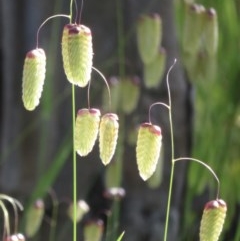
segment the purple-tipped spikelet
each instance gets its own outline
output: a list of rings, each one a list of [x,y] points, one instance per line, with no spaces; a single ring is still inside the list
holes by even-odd
[[[22,97],[23,103],[25,108],[30,111],[34,110],[39,103],[42,92],[45,77],[46,69],[46,57],[45,53],[43,49],[38,48],[32,50],[27,53],[25,58],[23,71],[22,88]]]
[[[161,43],[162,29],[162,22],[160,16],[157,14],[148,14],[144,15],[141,15],[138,20],[137,25],[137,41],[139,53],[142,60],[144,64],[151,62],[155,57],[157,53]]]
[[[112,113],[107,113],[101,118],[99,134],[99,141],[100,157],[102,161],[103,164],[106,165],[110,162],[114,154],[116,147],[118,136],[119,123],[118,122],[118,117],[116,114]]]
[[[204,15],[204,25],[203,32],[204,46],[208,54],[211,56],[215,55],[217,50],[218,44],[218,25],[217,12],[212,8],[208,9],[207,9]]]
[[[185,18],[183,32],[183,42],[182,40],[183,45],[183,49],[184,53],[195,55],[199,50],[202,39],[201,36],[202,36],[204,20],[205,8],[201,5],[195,3],[191,3],[186,5]]]
[[[128,77],[122,80],[121,81],[121,103],[122,111],[127,114],[130,114],[137,106],[139,100],[140,94],[140,81],[138,77],[136,76],[132,77]]]
[[[96,141],[98,135],[100,120],[100,116],[101,114],[99,110],[94,108],[90,109],[84,109],[86,108],[78,110],[75,126],[75,131],[74,142],[75,148],[77,152],[80,156],[85,156],[89,154],[92,150]]]
[[[155,171],[159,157],[161,148],[162,140],[161,130],[160,127],[147,122],[142,124],[141,123],[138,134],[136,150],[136,154],[137,162],[139,173],[141,177],[144,181],[148,179]]]
[[[92,39],[91,30],[87,27],[83,25],[69,24],[64,27],[62,38],[62,53],[65,73],[70,83],[77,85],[80,87],[85,87],[88,83],[91,77],[92,65],[93,52],[92,47]]]
[[[104,224],[102,220],[93,220],[95,221],[90,221],[84,225],[83,230],[84,241],[100,241],[102,238],[103,233],[104,229]]]
[[[210,201],[205,205],[202,218],[201,220],[200,233],[200,241],[218,241],[220,234],[221,234],[226,215],[227,207],[226,203],[222,200],[220,199],[216,199],[218,200],[214,200]]]
[[[154,88],[158,87],[161,82],[165,69],[166,63],[166,52],[164,48],[161,48],[160,52],[159,50],[155,58],[150,62],[149,63],[144,65],[144,82],[146,87],[149,88]]]
[[[26,215],[26,219],[25,232],[26,236],[30,238],[34,236],[37,232],[39,229],[43,219],[44,215],[45,207],[44,202],[40,199],[39,199],[35,201],[35,202],[28,210]]]
[[[76,210],[76,220],[77,222],[81,221],[84,215],[89,212],[90,209],[87,203],[83,200],[79,200],[77,203]],[[73,205],[73,203],[71,203],[67,211],[69,217],[73,222],[74,218],[73,211],[74,210]]]

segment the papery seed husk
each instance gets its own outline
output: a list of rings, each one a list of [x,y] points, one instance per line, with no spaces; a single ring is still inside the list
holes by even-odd
[[[77,116],[75,126],[74,144],[77,152],[80,156],[85,156],[89,154],[92,150],[96,141],[98,135],[100,120],[100,114],[101,116],[100,110],[92,108],[93,109],[88,109],[84,108],[84,109],[79,110]]]
[[[76,85],[80,87],[85,87],[88,83],[91,77],[93,52],[92,47],[92,39],[91,30],[87,27],[83,25],[76,25],[68,30],[68,35],[66,39],[67,41],[67,45],[68,57],[69,65],[65,64],[67,69],[69,66],[69,74],[68,79],[71,83]],[[63,48],[65,45],[63,43]]]
[[[218,45],[218,25],[217,12],[212,8],[208,9],[207,9],[204,15],[204,23],[203,34],[204,46],[209,56],[213,56],[216,54]]]
[[[201,39],[201,37],[203,32],[204,20],[205,8],[201,5],[194,3],[190,3],[192,4],[186,4],[185,18],[184,22],[183,33],[183,39],[182,44],[183,48],[183,52],[188,54],[195,55],[199,50],[201,46],[202,37]]]
[[[40,199],[39,199],[35,201],[35,202],[27,211],[26,217],[25,232],[26,236],[30,238],[34,236],[40,228],[44,215],[45,208],[43,207],[45,206],[43,201]]]
[[[159,157],[161,148],[162,140],[161,130],[159,126],[153,125],[150,123],[143,123],[140,127],[138,133],[137,143],[136,150],[136,154],[137,162],[139,173],[141,177],[144,181],[151,177],[152,175],[155,171],[156,167]]]
[[[110,162],[114,154],[116,147],[118,136],[119,123],[118,122],[118,117],[116,114],[112,113],[107,113],[101,118],[99,134],[99,141],[100,157],[102,161],[103,164],[106,165]]]
[[[162,47],[161,49],[156,56],[152,61],[144,65],[144,82],[146,87],[149,88],[155,88],[159,86],[161,82],[165,70],[166,64],[166,52]]]
[[[155,57],[157,53],[161,43],[162,35],[162,22],[160,16],[157,14],[146,14],[140,16],[137,23],[137,39],[138,49],[140,56],[144,64],[151,62]]]
[[[76,210],[76,222],[80,222],[85,214],[89,212],[90,209],[87,203],[83,200],[79,200],[77,203]],[[71,203],[69,207],[67,212],[69,217],[72,221],[74,221],[74,217],[73,212],[74,208],[73,207],[73,203]]]
[[[222,231],[226,215],[227,207],[226,203],[222,200],[220,199],[216,199],[218,200],[214,200],[210,201],[205,205],[202,218],[201,220],[200,233],[200,241],[218,241],[220,235]]]
[[[100,241],[102,237],[103,233],[103,222],[101,220],[97,220],[97,221],[88,222],[88,223],[84,225],[83,230],[84,241]]]
[[[38,48],[32,50],[27,53],[25,58],[23,70],[22,89],[22,98],[24,106],[27,110],[31,111],[35,109],[39,104],[43,88],[44,80],[45,80],[46,66],[46,57],[45,53],[43,49]]]
[[[125,114],[129,114],[132,113],[137,106],[139,100],[140,94],[140,81],[138,77],[136,76],[132,76],[134,77],[127,77],[121,80],[121,104],[122,110]]]

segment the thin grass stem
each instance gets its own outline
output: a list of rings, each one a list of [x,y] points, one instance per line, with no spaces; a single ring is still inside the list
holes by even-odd
[[[170,88],[169,81],[169,74],[176,62],[176,59],[175,59],[173,64],[172,65],[169,69],[167,73],[167,79],[166,77],[167,86],[168,98],[169,102],[168,107],[169,105],[169,112],[168,110],[169,116],[170,133],[171,145],[171,168],[170,179],[168,195],[167,207],[166,216],[165,226],[164,233],[164,241],[167,241],[168,230],[169,222],[170,208],[172,192],[173,183],[174,171],[174,149],[174,139],[173,130],[172,111],[172,105]]]

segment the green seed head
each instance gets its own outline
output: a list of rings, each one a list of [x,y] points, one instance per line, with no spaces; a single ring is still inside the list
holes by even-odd
[[[223,200],[219,199],[218,200],[214,200],[210,201],[205,205],[200,228],[200,241],[218,241],[220,234],[221,234],[226,215],[227,207],[226,203]]]
[[[190,3],[192,4],[187,4],[185,14],[184,26],[183,31],[183,49],[184,53],[187,53],[192,55],[196,55],[199,50],[201,43],[202,39],[201,38],[203,30],[205,9],[203,6],[195,3]]]
[[[218,25],[217,12],[212,8],[208,9],[207,9],[204,15],[204,21],[203,36],[204,46],[209,56],[213,56],[216,54],[218,45]]]
[[[39,229],[43,219],[44,213],[44,202],[40,199],[38,199],[29,209],[26,216],[26,220],[25,233],[28,238],[32,237],[36,234]]]
[[[100,241],[102,238],[104,226],[103,222],[101,220],[97,220],[95,221],[91,221],[85,224],[83,229],[84,241]]]
[[[154,172],[155,172],[160,153],[161,148],[162,140],[161,130],[159,126],[153,125],[150,123],[143,123],[140,127],[138,134],[136,152],[137,163],[140,176],[144,181],[151,177]]]
[[[160,16],[157,14],[153,14],[149,15],[141,15],[138,20],[137,25],[137,41],[139,53],[142,60],[144,64],[146,64],[152,61],[155,57],[158,52],[159,47],[160,47],[162,36],[162,22]]]
[[[80,156],[85,156],[89,154],[92,150],[96,141],[98,134],[99,129],[100,117],[101,114],[99,110],[94,108],[92,109],[83,109],[79,110],[77,116],[75,126],[75,131],[74,142],[75,148],[77,152]]]
[[[62,42],[62,52],[64,65],[64,69],[67,77],[70,83],[77,85],[81,87],[85,87],[88,83],[91,77],[92,65],[93,52],[92,47],[92,39],[91,30],[87,27],[83,25],[75,25],[71,24],[65,26],[63,31]]]
[[[136,76],[132,77],[128,77],[122,80],[121,81],[121,106],[124,113],[129,114],[136,108],[139,100],[140,94],[140,87],[139,85],[140,81],[138,77]]]
[[[119,123],[118,122],[118,117],[116,114],[112,113],[107,113],[101,118],[99,134],[99,141],[100,157],[102,161],[103,164],[106,165],[110,162],[114,154],[116,147],[118,136]]]
[[[42,92],[45,77],[46,67],[46,58],[45,53],[43,49],[35,49],[30,51],[26,54],[23,71],[22,90],[22,97],[23,103],[25,108],[30,111],[35,109],[38,106]]]
[[[87,203],[83,200],[79,200],[77,203],[76,210],[76,220],[77,222],[81,221],[84,215],[89,212],[90,209]],[[72,202],[68,209],[68,214],[69,218],[73,221],[74,220],[73,209],[74,211],[73,204]]]
[[[159,86],[161,82],[165,70],[166,62],[166,53],[165,49],[161,48],[161,49],[157,54],[153,60],[147,64],[144,65],[144,82],[147,88],[155,88]]]

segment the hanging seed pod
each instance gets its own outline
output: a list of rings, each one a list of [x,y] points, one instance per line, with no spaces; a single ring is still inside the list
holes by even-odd
[[[227,208],[226,204],[223,200],[219,199],[218,200],[214,200],[210,201],[205,205],[200,228],[200,241],[218,241],[220,234],[221,234],[226,215]]]
[[[142,60],[144,64],[146,64],[150,62],[154,59],[157,54],[159,47],[161,43],[162,35],[162,22],[160,16],[157,14],[151,14],[147,15],[141,15],[138,20],[137,25],[137,41],[139,53]]]
[[[119,125],[118,121],[118,117],[116,114],[112,113],[107,113],[101,118],[99,134],[99,141],[100,157],[102,161],[103,164],[106,165],[110,162],[114,154],[116,147],[117,142]]]
[[[205,8],[201,5],[194,3],[190,4],[187,4],[186,7],[184,24],[183,31],[183,43],[182,41],[183,48],[183,52],[188,54],[195,55],[199,50],[201,42],[201,36],[202,36],[204,20]]]
[[[45,53],[43,49],[35,49],[30,51],[26,54],[23,71],[22,90],[22,98],[24,106],[27,110],[32,111],[38,106],[40,99],[42,93],[45,76],[46,68],[46,57]]]
[[[83,200],[79,200],[77,203],[76,212],[76,220],[77,222],[81,221],[84,215],[89,212],[90,209],[87,203]],[[73,204],[72,202],[68,209],[68,214],[69,218],[73,221],[74,220],[73,211]]]
[[[166,52],[164,48],[161,48],[161,49],[157,54],[153,61],[149,62],[149,63],[144,65],[144,82],[146,87],[149,88],[154,88],[158,87],[161,82],[165,70],[166,62]]]
[[[91,30],[87,27],[83,25],[68,25],[64,27],[62,39],[62,51],[64,66],[64,70],[70,83],[77,85],[80,87],[85,87],[88,83],[91,77],[92,65],[93,52],[92,47],[92,39]]]
[[[96,141],[98,134],[100,120],[100,116],[101,114],[99,110],[94,108],[90,109],[84,109],[86,108],[79,110],[77,116],[75,126],[75,131],[74,142],[75,148],[77,152],[80,156],[85,156],[89,154],[92,150]]]
[[[140,94],[140,87],[139,85],[140,81],[138,77],[136,76],[132,77],[129,77],[122,80],[121,81],[121,97],[122,95],[121,101],[122,111],[126,114],[130,114],[137,106],[139,100]]]
[[[98,221],[92,221],[85,224],[83,229],[84,241],[100,241],[102,238],[104,225],[102,221],[100,220],[96,220]]]
[[[43,219],[44,215],[45,208],[43,207],[45,206],[43,201],[41,199],[37,199],[34,204],[28,209],[26,217],[25,233],[27,237],[31,238],[32,237],[36,234],[39,229]]]
[[[103,93],[102,102],[102,106],[103,110],[109,111],[110,106],[112,111],[117,112],[119,108],[120,104],[121,90],[121,82],[118,77],[114,76],[113,76],[109,78],[108,83],[110,87],[111,91],[111,107],[109,104],[109,93],[107,88],[104,88]]]
[[[138,134],[136,152],[137,163],[140,176],[144,181],[148,179],[155,171],[157,163],[159,158],[162,141],[162,139],[161,130],[159,126],[153,125],[150,123],[143,123],[140,127]]]
[[[204,46],[209,56],[213,56],[216,54],[218,45],[218,25],[217,14],[215,10],[216,9],[211,8],[207,10],[206,11],[204,15],[204,25],[203,32]]]

